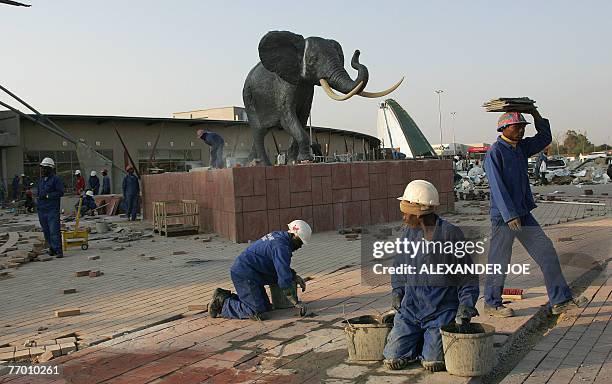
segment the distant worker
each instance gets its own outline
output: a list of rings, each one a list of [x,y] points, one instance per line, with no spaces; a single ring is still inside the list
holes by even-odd
[[[541,162],[539,167],[540,181],[541,185],[546,185],[547,183],[547,177],[546,179],[547,171],[547,158],[544,158]]]
[[[75,186],[75,190],[76,194],[80,196],[82,194],[86,187],[86,183],[84,178],[81,173],[81,171],[77,169],[75,172],[76,180]]]
[[[102,182],[102,189],[101,193],[102,195],[106,195],[111,193],[111,181],[109,176],[108,175],[108,171],[107,169],[103,169],[101,173],[103,177]]]
[[[80,211],[80,216],[82,217],[86,215],[94,216],[97,205],[94,198],[94,194],[92,190],[87,190],[82,198],[81,206]],[[78,201],[74,207],[78,210],[79,203]]]
[[[502,271],[506,270],[511,260],[513,242],[517,237],[529,254],[534,259],[541,269],[553,314],[559,314],[573,306],[582,306],[587,300],[583,297],[574,299],[563,275],[558,256],[551,240],[543,231],[530,211],[536,207],[530,187],[528,176],[527,159],[542,150],[551,143],[552,138],[549,121],[541,116],[534,106],[529,112],[533,117],[537,135],[523,139],[527,122],[522,114],[517,112],[506,112],[499,117],[497,129],[501,134],[487,152],[485,166],[490,185],[491,197],[491,206],[490,211],[492,227],[488,264],[500,264]],[[501,297],[505,280],[505,274],[487,274],[484,297],[485,301],[484,314],[497,317],[512,317],[514,313],[512,309],[503,305]]]
[[[0,182],[0,207],[3,208],[4,208],[5,200],[7,196],[6,192],[7,192],[5,187],[4,180],[5,179],[1,179]]]
[[[392,305],[397,311],[392,329],[388,336],[384,352],[384,365],[391,370],[404,369],[409,363],[420,360],[422,367],[432,372],[445,370],[444,356],[440,328],[453,323],[466,324],[479,313],[475,307],[479,293],[478,278],[473,275],[420,275],[395,274],[391,276],[392,290]],[[414,180],[406,186],[403,196],[399,197],[400,202],[399,207],[403,215],[403,221],[407,228],[403,237],[419,251],[408,254],[397,254],[394,261],[394,266],[409,265],[420,271],[423,266],[431,265],[433,270],[439,265],[473,264],[469,253],[449,252],[446,247],[427,249],[422,245],[424,240],[442,244],[465,242],[462,230],[435,214],[435,208],[440,205],[438,192],[432,183],[422,180]]]
[[[544,161],[546,159],[546,155],[542,152],[540,152],[536,160],[534,168],[534,177],[536,182],[540,181],[540,168],[542,161]]]
[[[89,187],[89,189],[93,191],[94,195],[98,195],[99,193],[100,185],[100,181],[97,175],[96,171],[91,171],[90,176],[88,181]]]
[[[132,165],[128,165],[126,168],[127,174],[123,180],[122,187],[123,195],[127,212],[128,221],[136,221],[137,214],[138,208],[138,202],[140,191],[139,179],[134,173],[134,169]]]
[[[224,168],[223,155],[224,139],[218,134],[214,132],[206,131],[202,129],[198,129],[196,133],[198,138],[202,139],[204,142],[210,146],[210,166],[213,168]]]
[[[212,300],[209,306],[209,313],[211,317],[221,316],[225,318],[262,320],[262,314],[273,309],[265,290],[264,286],[274,284],[278,286],[287,298],[300,312],[300,316],[304,316],[306,312],[305,306],[297,300],[296,286],[300,286],[303,292],[306,288],[306,283],[290,266],[293,253],[310,241],[312,230],[307,222],[300,220],[295,220],[288,224],[289,231],[275,231],[264,236],[247,247],[236,259],[230,271],[230,275],[236,290],[236,295],[227,290],[219,288],[215,289]]]
[[[19,196],[20,180],[20,178],[18,174],[15,174],[11,184],[12,190],[12,199],[14,200],[18,200]]]
[[[29,177],[22,173],[21,176],[20,194],[20,198],[25,198],[25,193],[28,188],[30,184],[30,182]]]
[[[33,192],[32,189],[33,183],[30,183],[25,192],[25,201],[24,205],[26,209],[26,212],[30,213],[34,213],[35,209],[35,205]]]
[[[38,216],[44,235],[45,240],[49,245],[49,255],[58,258],[63,257],[61,240],[60,211],[60,202],[64,192],[64,186],[62,180],[55,173],[55,164],[53,159],[47,157],[43,159],[40,164],[41,176],[38,182]]]

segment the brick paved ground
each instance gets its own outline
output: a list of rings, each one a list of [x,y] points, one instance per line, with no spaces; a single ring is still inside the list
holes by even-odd
[[[512,371],[502,382],[502,384],[527,384],[550,383],[560,384],[579,383],[612,383],[612,324],[611,320],[612,312],[612,262],[604,272],[585,290],[584,295],[592,300],[586,308],[569,311],[560,317],[556,326],[546,334],[533,349]]]

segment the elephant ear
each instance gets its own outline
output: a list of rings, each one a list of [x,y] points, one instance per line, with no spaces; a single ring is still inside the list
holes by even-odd
[[[328,39],[328,40],[337,52],[342,64],[344,64],[344,58],[343,51],[341,46],[337,41],[330,39]]]
[[[264,67],[268,70],[275,73],[285,80],[293,84],[297,84],[299,80],[301,68],[301,62],[305,44],[303,36],[287,31],[270,31],[261,40],[259,44],[259,56]]]

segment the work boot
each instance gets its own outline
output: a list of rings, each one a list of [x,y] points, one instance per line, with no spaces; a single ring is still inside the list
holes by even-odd
[[[513,309],[502,305],[495,307],[490,306],[485,303],[484,306],[484,314],[490,316],[504,318],[509,317],[513,317],[514,313]]]
[[[213,294],[212,299],[208,307],[208,311],[211,318],[217,318],[220,314],[222,310],[224,302],[227,298],[231,297],[231,291],[220,288],[216,288]]]
[[[423,360],[421,363],[424,369],[425,369],[433,373],[434,372],[438,372],[446,370],[445,366],[445,362],[443,361],[427,361]]]
[[[384,359],[383,363],[384,363],[385,367],[390,370],[400,370],[406,368],[409,364],[414,362],[418,360],[412,358],[406,357],[402,357],[400,358]]]
[[[583,296],[579,296],[579,297],[571,299],[561,303],[553,305],[551,310],[553,315],[557,315],[562,313],[570,309],[576,308],[580,308],[587,304],[589,300]]]

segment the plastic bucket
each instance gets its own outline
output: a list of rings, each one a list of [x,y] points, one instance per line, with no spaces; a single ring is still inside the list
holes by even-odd
[[[393,324],[381,323],[377,316],[367,315],[349,319],[344,321],[346,325],[344,330],[346,335],[349,361],[379,361],[384,359],[383,352],[386,342],[387,336],[392,328]]]
[[[466,326],[466,333],[460,333],[456,325],[452,324],[441,328],[442,339],[446,369],[450,374],[464,377],[481,376],[486,374],[492,370],[494,363],[494,342],[493,337],[495,333],[495,329],[492,325],[472,323]]]
[[[272,304],[274,309],[280,309],[293,308],[294,306],[287,298],[281,289],[274,284],[269,285],[271,297]],[[297,284],[294,283],[296,290],[297,294]],[[294,298],[299,301],[297,296]]]

